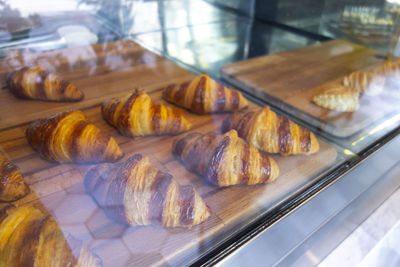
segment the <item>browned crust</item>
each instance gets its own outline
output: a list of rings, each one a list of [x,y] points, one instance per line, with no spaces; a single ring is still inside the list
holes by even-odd
[[[46,82],[50,73],[50,72],[39,67],[30,67],[26,66],[18,70],[13,71],[8,77],[7,80],[6,85],[9,89],[11,93],[18,97],[26,99],[32,99],[46,101],[66,102],[70,102],[81,101],[84,97],[83,92],[76,88],[68,81],[62,79],[57,76],[57,80],[50,82]],[[34,83],[29,85],[32,87],[32,95],[28,94],[24,84],[25,76],[28,72],[36,76]],[[50,90],[50,87],[46,87],[51,83],[52,85],[52,89],[56,91],[57,95],[57,99],[52,98],[46,91]],[[67,95],[66,92],[68,87],[72,87],[69,89],[74,92],[72,96]]]
[[[258,117],[263,112],[272,115],[274,119],[270,121],[260,122],[264,123],[263,127],[270,130],[263,132],[257,132],[257,134],[265,134],[271,142],[275,143],[276,139],[278,146],[272,151],[265,151],[271,153],[280,153],[285,155],[302,153],[305,154],[309,153],[312,149],[311,145],[311,131],[304,127],[297,125],[291,121],[285,116],[277,115],[266,106],[261,110],[257,112],[250,111],[245,113],[242,115],[236,115],[225,120],[222,125],[223,132],[227,132],[231,129],[237,130],[239,136],[249,142],[255,142],[259,139],[267,139],[262,137],[258,138],[254,141],[252,129],[254,128]],[[299,135],[298,138],[293,134],[291,128],[295,129],[296,128]],[[294,152],[294,146],[295,142],[300,142],[297,145],[298,149]],[[254,143],[254,145],[260,149],[263,149],[260,144]],[[270,123],[271,125],[264,125]],[[274,140],[271,138],[277,138]]]
[[[217,186],[244,185],[263,183],[270,181],[272,173],[271,161],[268,155],[260,151],[248,144],[243,140],[237,137],[235,131],[231,131],[222,136],[214,136],[210,134],[203,135],[199,133],[191,133],[176,141],[173,147],[173,154],[178,157],[186,168],[190,171],[195,172],[202,176],[209,182]],[[239,156],[231,151],[235,151],[240,155],[239,164],[235,159]],[[238,164],[240,166],[233,166],[232,164]],[[259,161],[260,165],[255,163]],[[234,145],[235,149],[231,149]]]
[[[212,155],[208,170],[206,174],[206,180],[213,184],[218,185],[219,185],[219,171],[222,158],[223,159],[226,148],[228,147],[230,142],[230,138],[227,136],[222,139],[222,140],[215,149]]]
[[[151,135],[176,134],[185,131],[191,127],[190,123],[186,121],[182,114],[177,110],[161,104],[155,104],[148,95],[141,91],[136,91],[123,98],[115,98],[105,101],[102,106],[102,113],[105,120],[110,124],[118,129],[120,133],[126,136],[142,136]],[[163,110],[166,114],[166,116],[162,117]],[[132,116],[138,116],[134,121]],[[141,114],[137,114],[138,110],[140,110]]]
[[[237,90],[226,87],[222,84],[212,80],[208,75],[204,74],[193,79],[192,81],[179,84],[171,84],[166,87],[163,92],[163,98],[168,101],[185,108],[195,113],[202,114],[214,113],[232,111],[238,110],[247,106],[247,103]],[[211,81],[215,82],[215,87],[210,85]],[[187,96],[192,96],[191,99]],[[210,97],[206,97],[207,94]]]
[[[152,223],[155,224],[161,224],[162,220],[163,213],[165,205],[165,201],[167,193],[168,188],[170,185],[172,180],[172,176],[168,174],[158,171],[158,172],[152,185],[151,186],[151,191],[152,195],[151,197],[149,210],[150,212],[149,216]]]
[[[107,147],[112,137],[110,135],[100,132],[95,135],[86,137],[96,140],[95,145],[91,147],[80,147],[77,142],[83,137],[81,136],[86,127],[93,125],[83,120],[69,122],[61,121],[75,112],[76,111],[68,111],[66,112],[62,112],[52,116],[32,122],[26,129],[26,136],[28,143],[46,159],[51,161],[60,162],[64,162],[67,160],[58,158],[55,154],[51,152],[57,149],[56,146],[61,144],[53,144],[51,141],[54,134],[57,128],[62,126],[65,123],[69,123],[72,130],[71,134],[63,140],[66,144],[70,159],[68,162],[96,162],[110,160],[108,161],[116,160],[122,157],[124,154],[116,155],[105,155]],[[90,149],[91,152],[89,158],[83,155],[84,149]],[[111,156],[116,158],[111,159]],[[58,133],[61,135],[64,133]]]
[[[154,172],[154,167],[145,167],[141,160],[145,160],[141,154],[135,154],[124,163],[112,166],[108,164],[97,166],[89,170],[85,176],[84,184],[87,192],[91,194],[99,205],[109,217],[123,224],[143,224],[140,222],[130,221],[127,212],[133,212],[131,208],[125,207],[126,199],[134,196],[139,197],[142,193],[151,194],[145,208],[148,212],[147,219],[151,224],[165,226],[164,223],[173,227],[178,226],[187,227],[191,227],[195,220],[195,208],[196,202],[195,198],[196,194],[192,185],[180,185],[176,183],[171,175],[158,170],[154,176],[148,177],[152,182],[150,186],[142,184],[138,187],[149,188],[150,192],[145,189],[145,192],[140,191],[136,191],[132,188],[128,189],[132,181],[128,183],[128,179],[137,179],[132,173],[133,168],[144,168],[145,173],[140,174],[145,176],[150,174],[146,172],[152,168]],[[179,217],[179,221],[173,223],[176,225],[170,225],[171,222],[167,219],[168,222],[164,222],[165,218],[177,217]],[[173,193],[178,194],[177,197],[169,196],[170,192],[174,188],[178,189]],[[170,207],[170,205],[176,205],[180,209],[174,209],[166,208],[166,206]],[[209,214],[208,208],[203,204],[208,210],[198,213],[200,214]],[[140,212],[141,206],[135,206],[136,212]],[[180,214],[170,214],[170,212],[175,212],[179,210]],[[141,182],[146,183],[146,181]]]
[[[4,158],[0,156],[0,201],[8,202],[12,202],[22,198],[26,196],[30,191],[29,187],[26,185],[20,172],[16,165]]]

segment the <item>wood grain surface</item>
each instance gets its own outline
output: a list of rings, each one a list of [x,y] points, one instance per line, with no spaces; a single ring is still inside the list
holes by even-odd
[[[140,48],[142,54],[157,60],[136,65],[134,58],[141,58],[129,49],[111,53],[113,47],[120,45],[109,43],[110,51],[98,53],[99,59],[87,56],[72,64],[61,61],[55,61],[53,68],[78,84],[88,95],[87,102],[72,104],[43,103],[32,109],[38,102],[14,98],[2,91],[1,104],[11,100],[22,109],[13,115],[15,120],[8,120],[8,128],[0,131],[0,151],[19,167],[27,182],[33,188],[32,193],[17,202],[18,205],[31,205],[42,206],[55,216],[63,230],[80,239],[102,258],[104,266],[114,266],[161,264],[180,264],[207,252],[212,246],[228,237],[262,212],[269,209],[309,183],[336,161],[337,153],[333,147],[321,141],[321,151],[311,156],[273,156],[280,168],[280,175],[276,181],[266,185],[219,188],[207,183],[200,177],[187,171],[171,153],[172,143],[178,136],[156,136],[133,138],[121,136],[116,129],[105,122],[101,115],[99,103],[109,97],[128,93],[131,88],[142,86],[154,100],[170,106],[161,99],[161,88],[169,83],[189,80],[194,75]],[[83,178],[86,172],[94,164],[57,164],[49,162],[42,158],[27,143],[24,132],[28,121],[39,116],[51,115],[61,110],[79,108],[87,115],[88,119],[102,130],[112,135],[126,154],[123,160],[137,152],[149,156],[151,162],[162,170],[170,173],[182,184],[192,184],[205,200],[212,212],[211,217],[205,222],[190,229],[167,229],[160,227],[127,227],[111,221],[83,189]],[[212,131],[219,132],[222,121],[230,114],[223,114],[200,116],[181,110],[195,126],[191,131],[206,132]],[[59,51],[42,55],[49,62],[54,55],[74,52]],[[105,66],[112,58],[117,60],[122,68]],[[121,42],[131,48],[138,45],[127,42]],[[250,103],[249,109],[259,109],[257,105]],[[110,53],[110,60],[105,55],[102,61],[101,56]],[[35,113],[27,119],[28,112]],[[91,69],[97,74],[92,75]]]
[[[333,40],[276,54],[268,55],[230,64],[221,68],[222,78],[260,98],[265,99],[275,106],[280,108],[320,129],[339,137],[347,137],[361,130],[376,121],[392,115],[399,111],[397,103],[400,99],[400,92],[396,91],[399,97],[393,98],[396,93],[390,88],[385,88],[384,92],[376,96],[363,95],[360,100],[360,108],[354,112],[341,112],[333,111],[317,106],[310,101],[317,87],[342,77],[356,70],[369,69],[382,63],[382,55],[377,51],[341,40]]]
[[[52,51],[40,53],[16,53],[0,61],[0,71],[1,83],[4,87],[7,74],[24,66],[38,65],[59,74],[63,78],[72,82],[85,93],[85,98],[81,102],[67,103],[48,102],[33,100],[26,100],[22,101],[10,93],[8,89],[0,90],[0,129],[2,129],[37,119],[63,110],[83,108],[96,105],[111,97],[123,95],[128,91],[138,87],[145,87],[150,90],[159,88],[166,83],[173,83],[182,78],[190,78],[191,74],[182,69],[177,67],[172,63],[151,52],[147,51],[142,47],[131,41],[122,41],[120,42],[106,43]]]

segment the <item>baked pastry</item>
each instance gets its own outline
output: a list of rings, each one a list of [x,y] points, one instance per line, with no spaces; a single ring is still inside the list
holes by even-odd
[[[122,98],[113,98],[104,102],[102,106],[102,112],[104,119],[119,130],[122,135],[129,136],[143,136],[150,135],[177,134],[186,131],[191,128],[192,124],[177,110],[161,104],[156,104],[151,100],[150,96],[143,92],[136,91]]]
[[[119,159],[124,155],[113,137],[103,132],[93,124],[87,122],[86,117],[81,111],[70,111],[68,112],[62,112],[52,116],[32,122],[26,129],[26,136],[29,144],[45,158],[51,161],[60,162],[91,162],[114,161]]]
[[[322,86],[318,88],[312,99],[313,102],[319,106],[332,110],[347,112],[356,111],[359,107],[359,103],[360,91],[355,88],[349,87],[339,83],[331,83]]]
[[[74,253],[68,243],[57,223],[51,216],[47,216],[40,210],[31,206],[16,207],[10,204],[0,204],[0,266],[84,266],[89,267],[102,266],[100,259],[96,256],[92,254],[85,248],[80,245],[76,248],[78,253]],[[69,240],[69,243],[77,243],[77,240]],[[77,255],[76,259],[74,255]]]
[[[144,157],[140,154],[135,154],[129,158],[126,162],[118,164],[104,164],[96,166],[89,170],[85,176],[84,184],[87,192],[91,194],[100,207],[104,209],[105,213],[111,218],[121,223],[131,225],[160,225],[166,227],[191,227],[205,221],[210,215],[209,209],[201,197],[191,185],[179,185],[170,174],[162,172],[156,167],[150,163],[148,158]]]
[[[84,93],[71,83],[63,79],[56,74],[47,71],[40,67],[36,66],[34,67],[27,67],[14,71],[8,76],[6,85],[13,94],[18,97],[31,99],[62,102],[79,101],[84,98]]]
[[[183,164],[188,170],[196,173],[204,177],[208,182],[221,187],[235,185],[252,185],[270,182],[276,179],[279,174],[279,169],[275,161],[265,153],[260,151],[252,145],[245,142],[243,139],[239,138],[235,130],[231,130],[223,135],[216,135],[212,133],[204,135],[200,133],[191,133],[176,141],[173,146],[173,154],[181,160]]]
[[[351,73],[343,78],[342,83],[344,86],[352,88],[358,90],[362,94],[364,93],[370,95],[375,95],[379,94],[383,91],[385,84],[385,77],[372,72],[362,71],[356,71]]]
[[[279,153],[283,155],[298,154],[303,154],[307,155],[315,153],[319,150],[319,144],[315,135],[306,128],[300,126],[291,121],[285,116],[281,116],[270,110],[269,106],[267,106],[255,112],[251,110],[242,115],[236,115],[233,117],[228,118],[223,122],[222,129],[224,132],[231,129],[235,129],[238,133],[239,136],[262,151],[273,153]]]
[[[15,201],[25,196],[30,192],[29,187],[25,183],[21,174],[16,166],[11,162],[4,157],[0,155],[0,201],[6,202],[10,202]]]
[[[384,75],[385,77],[396,78],[400,78],[400,59],[396,59],[398,60],[390,60],[386,61],[377,68],[374,72],[378,74]]]
[[[247,100],[236,90],[228,88],[212,79],[207,74],[203,74],[194,78],[192,81],[179,84],[173,84],[166,87],[163,93],[163,98],[168,101],[196,113],[201,114],[213,113],[217,112],[236,111],[248,106]]]
[[[393,96],[395,97],[399,97],[400,83],[400,59],[396,59],[398,60],[394,60],[386,61],[375,70],[375,73],[384,77],[385,79],[385,88],[389,90],[395,89]]]

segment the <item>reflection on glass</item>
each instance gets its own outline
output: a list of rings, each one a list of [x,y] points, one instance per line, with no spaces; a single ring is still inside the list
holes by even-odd
[[[316,42],[315,40],[292,33],[274,28],[264,24],[254,23],[249,20],[243,19],[239,19],[217,23],[212,23],[169,30],[162,32],[149,33],[134,35],[133,38],[143,44],[159,51],[170,58],[175,59],[192,66],[202,72],[208,72],[214,75],[219,75],[219,69],[224,65],[245,59],[267,54],[274,53],[299,47]]]

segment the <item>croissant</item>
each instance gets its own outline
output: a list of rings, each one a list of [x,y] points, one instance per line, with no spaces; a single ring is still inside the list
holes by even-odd
[[[104,102],[102,106],[102,113],[105,120],[118,129],[123,135],[130,136],[163,135],[161,134],[176,134],[190,129],[192,125],[189,121],[185,119],[181,113],[177,110],[161,104],[155,104],[146,93],[137,91],[122,98],[113,98]]]
[[[123,156],[123,153],[114,139],[107,134],[102,132],[93,124],[87,122],[86,117],[81,111],[60,112],[53,116],[38,120],[31,123],[26,130],[26,136],[29,144],[45,158],[51,161],[60,162],[90,162],[113,161],[117,160]]]
[[[194,78],[192,81],[179,84],[174,84],[167,86],[163,92],[163,98],[168,101],[185,108],[195,113],[204,114],[217,112],[234,111],[239,110],[249,105],[248,104],[247,100],[236,90],[228,88],[210,78],[207,74],[203,74]]]
[[[0,155],[0,201],[9,202],[15,201],[25,196],[30,192],[29,187],[25,183],[21,174],[16,166],[5,158]]]
[[[364,71],[355,71],[344,77],[342,81],[342,85],[359,90],[360,94],[365,93],[371,95],[376,95],[382,92],[384,88],[385,84],[385,77],[382,75],[377,75],[376,73]]]
[[[312,101],[316,104],[324,108],[327,108],[333,110],[345,112],[356,111],[359,107],[359,102],[360,90],[346,86],[339,83],[332,83],[321,86],[319,89],[318,87],[318,92],[313,96]]]
[[[84,94],[71,83],[63,79],[56,74],[49,72],[42,68],[37,66],[35,67],[27,67],[14,71],[8,76],[7,85],[11,93],[18,97],[32,99],[64,102],[75,101],[79,101],[84,98]]]
[[[275,161],[265,153],[260,151],[252,145],[245,142],[243,139],[239,138],[235,130],[232,130],[223,135],[216,135],[212,133],[207,134],[191,133],[176,141],[173,146],[173,154],[180,159],[185,167],[190,171],[197,173],[205,178],[208,182],[221,187],[235,185],[252,185],[270,182],[276,179],[279,174],[279,168]]]
[[[83,247],[79,249],[77,258],[76,258],[61,230],[55,220],[51,216],[47,216],[38,209],[31,206],[16,207],[10,204],[0,204],[0,266],[63,266],[94,266],[102,266],[100,259],[95,255],[90,253],[87,249]],[[77,240],[70,240],[77,244]]]
[[[385,62],[376,69],[375,72],[379,74],[383,74],[386,77],[395,78],[399,78],[400,76],[400,61],[398,58],[397,60],[391,61],[392,60],[388,61]]]
[[[223,122],[222,129],[224,131],[231,129],[237,130],[239,136],[259,149],[271,153],[279,153],[283,155],[296,154],[305,154],[307,155],[318,152],[319,148],[319,144],[317,139],[314,134],[307,129],[300,126],[291,121],[285,116],[280,116],[270,110],[269,106],[265,106],[265,107],[256,112],[250,111],[241,116],[236,115],[236,116],[228,118]]]
[[[105,213],[111,218],[121,223],[131,225],[160,225],[166,227],[191,227],[205,221],[210,215],[209,209],[201,197],[191,185],[179,185],[172,176],[161,171],[150,163],[148,158],[144,157],[140,154],[135,154],[129,158],[126,162],[119,164],[104,164],[96,166],[89,170],[85,176],[84,184],[87,192],[91,194],[100,207],[104,209]]]

